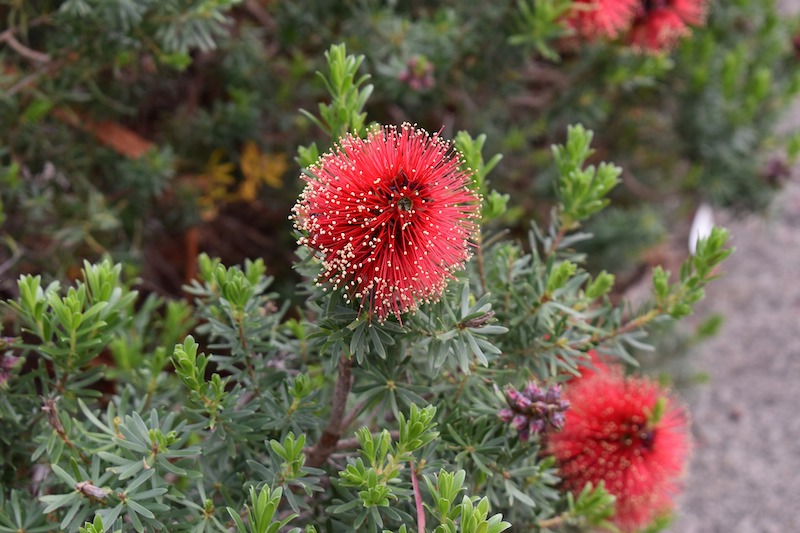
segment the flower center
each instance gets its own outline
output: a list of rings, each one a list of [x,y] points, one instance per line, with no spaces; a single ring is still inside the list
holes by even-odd
[[[413,203],[411,199],[406,196],[402,196],[398,201],[398,209],[401,211],[409,211],[413,208]]]
[[[655,433],[653,430],[644,430],[639,433],[639,439],[641,447],[648,450],[652,449],[654,443]]]
[[[668,7],[670,3],[670,0],[643,0],[642,5],[644,11],[649,12],[654,10]]]
[[[635,447],[642,450],[652,450],[655,438],[655,431],[648,425],[643,426],[635,422],[628,426],[627,424],[623,425],[623,431],[621,435],[620,443],[627,448]]]

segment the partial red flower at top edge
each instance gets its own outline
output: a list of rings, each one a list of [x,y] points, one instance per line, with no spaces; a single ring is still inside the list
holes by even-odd
[[[629,38],[632,45],[647,51],[660,51],[670,49],[682,37],[690,33],[690,26],[698,26],[704,23],[707,10],[707,0],[640,0]]]
[[[690,440],[687,415],[681,406],[656,382],[643,378],[625,377],[619,369],[606,368],[585,378],[579,378],[569,385],[564,396],[572,407],[565,413],[564,430],[548,435],[547,450],[558,460],[561,475],[566,489],[578,494],[589,481],[594,485],[604,482],[606,489],[617,498],[615,521],[622,531],[633,531],[647,525],[655,518],[670,511],[674,495],[678,492],[690,451]]]
[[[603,38],[613,39],[629,28],[636,13],[636,9],[639,0],[575,0],[566,22],[580,35],[585,39],[592,40]]]
[[[293,210],[294,226],[306,234],[299,242],[318,252],[324,267],[316,283],[331,285],[334,290],[341,289],[345,296],[383,321],[391,314],[400,315],[417,307],[420,302],[438,300],[454,270],[462,269],[470,254],[470,240],[476,230],[480,206],[479,196],[470,188],[470,175],[460,170],[461,158],[449,143],[409,124],[371,129],[365,139],[350,135],[341,139],[337,148],[324,155],[310,168],[306,186]]]

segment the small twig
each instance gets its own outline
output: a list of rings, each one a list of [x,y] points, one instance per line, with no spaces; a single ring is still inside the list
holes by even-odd
[[[487,249],[497,242],[501,241],[502,239],[510,233],[510,231],[508,228],[504,228],[504,229],[493,235],[488,239],[482,242],[483,247]]]
[[[7,260],[0,264],[0,277],[7,271],[11,269],[23,256],[23,252],[21,248],[11,237],[7,237],[5,240],[8,247],[11,251],[11,256]]]
[[[643,327],[662,314],[664,311],[659,308],[655,308],[642,315],[633,318],[616,329],[603,335],[593,335],[589,342],[593,344],[598,344],[609,340],[618,336]]]
[[[40,63],[48,63],[51,61],[51,57],[47,54],[30,49],[18,41],[14,36],[14,29],[12,28],[0,33],[0,42],[4,42],[20,55],[32,61]]]
[[[329,421],[319,441],[308,451],[306,464],[311,467],[319,467],[325,463],[331,454],[336,448],[341,436],[345,408],[352,385],[352,359],[342,356],[339,362],[338,377],[332,401],[332,408]]]
[[[256,396],[255,392],[251,391],[247,391],[238,398],[236,405],[236,410],[239,410],[250,402]]]
[[[34,72],[26,76],[18,81],[13,85],[5,92],[7,96],[14,96],[18,92],[23,89],[35,82],[47,69],[39,69]]]
[[[640,181],[628,170],[623,170],[621,177],[625,185],[632,193],[641,198],[648,200],[659,200],[662,195],[657,191],[649,187]]]
[[[58,415],[57,404],[58,398],[43,398],[43,405],[40,409],[47,414],[48,421],[49,425],[53,428],[61,440],[71,449],[76,451],[82,461],[87,464],[90,463],[89,458],[78,448],[74,444],[66,433]]]
[[[342,431],[343,431],[352,425],[356,419],[363,410],[364,406],[366,405],[366,401],[363,401],[358,404],[351,410],[350,414],[346,416],[342,422],[341,427]]]
[[[566,235],[567,231],[566,227],[562,226],[559,230],[553,241],[547,251],[548,256],[556,253],[563,239]]]
[[[37,70],[21,79],[5,91],[6,96],[10,97],[33,83],[42,75],[46,73],[51,72],[64,64],[64,60],[52,61],[51,56],[31,49],[25,46],[17,40],[14,34],[18,32],[19,28],[11,27],[0,33],[0,43],[6,42],[9,47],[25,58],[40,64],[40,66]],[[38,17],[32,20],[27,24],[26,28],[30,28],[49,23],[51,19],[50,15],[46,14]]]
[[[15,94],[33,84],[42,76],[56,71],[66,63],[66,58],[60,58],[62,59],[41,64],[31,73],[14,83],[9,89],[5,90],[5,95],[8,97],[14,96]]]
[[[509,257],[507,268],[507,278],[509,285],[508,289],[505,293],[504,304],[504,310],[510,310],[512,281],[514,264],[515,262],[513,257]]]
[[[569,516],[570,515],[561,515],[551,518],[539,521],[532,527],[535,529],[544,529],[562,525]]]
[[[267,10],[256,0],[247,0],[244,5],[245,10],[254,18],[266,29],[273,30],[277,28],[275,22]]]
[[[470,374],[465,373],[461,373],[461,378],[458,383],[457,389],[453,395],[453,401],[456,402],[458,401],[466,385],[469,380]]]
[[[243,326],[243,320],[240,318],[236,320],[237,324],[237,330],[242,347],[245,354],[245,365],[254,390],[257,396],[261,394],[254,366],[254,353],[249,349]]]
[[[410,473],[414,495],[416,511],[417,515],[418,533],[425,533],[425,527],[426,523],[424,507],[417,477],[413,461],[412,459],[410,462]]]
[[[476,260],[477,268],[482,290],[483,294],[486,294],[488,291],[484,264],[483,249],[482,236],[479,232],[476,238]]]

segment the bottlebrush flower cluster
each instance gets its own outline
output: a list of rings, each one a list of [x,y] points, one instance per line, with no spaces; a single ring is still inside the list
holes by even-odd
[[[648,524],[659,515],[669,512],[688,459],[690,444],[687,414],[656,382],[643,378],[625,377],[620,369],[602,365],[586,376],[572,381],[564,394],[572,407],[565,414],[564,430],[548,436],[547,449],[559,462],[561,475],[566,489],[578,494],[589,481],[595,485],[603,481],[606,489],[617,498],[615,522],[624,531],[633,531]]]
[[[446,141],[408,124],[398,127],[388,126],[371,130],[365,139],[350,135],[341,139],[337,148],[322,156],[317,163],[308,169],[307,185],[293,211],[294,226],[305,234],[298,242],[318,252],[324,267],[316,282],[343,291],[345,297],[383,321],[392,313],[399,318],[402,313],[415,309],[420,302],[438,299],[454,271],[461,268],[470,256],[470,238],[476,230],[476,220],[479,215],[479,197],[470,187],[470,175],[460,169],[461,158]]]
[[[549,428],[557,430],[562,428],[565,420],[564,413],[569,407],[569,402],[561,398],[561,387],[557,384],[542,390],[535,381],[529,381],[521,392],[510,385],[505,390],[505,396],[509,407],[501,410],[498,414],[499,418],[513,427],[518,433],[520,440],[528,441],[531,435],[543,433]]]
[[[568,25],[575,29],[577,33],[587,40],[602,39],[614,39],[623,34],[626,42],[635,47],[647,51],[669,50],[679,39],[690,32],[690,27],[704,24],[707,8],[707,0],[576,0],[567,20]]]

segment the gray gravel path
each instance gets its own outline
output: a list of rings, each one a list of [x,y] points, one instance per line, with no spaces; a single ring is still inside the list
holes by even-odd
[[[717,312],[725,314],[726,322],[718,336],[700,347],[695,355],[700,367],[711,376],[710,383],[693,391],[691,402],[695,450],[677,516],[669,533],[800,533],[800,184],[796,178],[776,200],[767,218],[752,216],[742,220],[718,216],[718,222],[731,230],[736,251],[725,264],[725,276],[711,285],[700,313]],[[799,101],[785,116],[781,130],[800,128],[800,105]],[[794,14],[800,12],[800,0],[780,0],[783,11]]]
[[[700,347],[695,357],[699,366],[711,376],[711,382],[694,390],[690,401],[696,445],[685,492],[681,498],[677,519],[669,531],[673,533],[783,533],[800,532],[800,184],[794,182],[782,193],[766,218],[753,216],[740,221],[718,216],[718,222],[731,230],[736,252],[725,264],[724,277],[712,284],[700,312],[720,312],[726,315],[725,325],[718,336]]]

